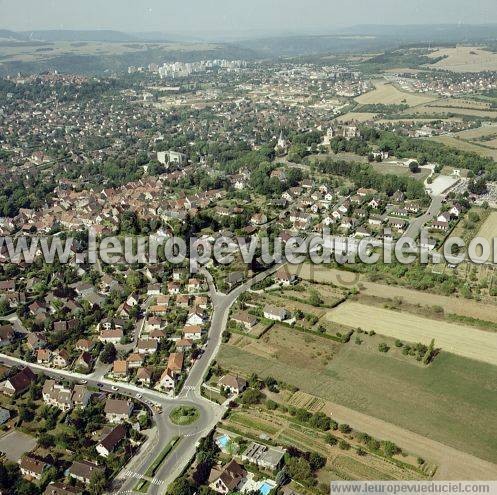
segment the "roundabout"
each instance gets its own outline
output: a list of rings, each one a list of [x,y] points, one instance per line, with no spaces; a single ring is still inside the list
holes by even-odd
[[[200,415],[200,411],[195,406],[189,406],[183,405],[173,409],[170,413],[169,418],[172,423],[179,426],[185,426],[190,425],[194,423],[199,419]]]

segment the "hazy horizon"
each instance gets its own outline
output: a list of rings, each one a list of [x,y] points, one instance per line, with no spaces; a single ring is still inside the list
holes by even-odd
[[[467,2],[462,0],[417,0],[399,5],[399,0],[360,0],[355,5],[336,0],[308,0],[304,3],[296,0],[253,0],[249,3],[224,0],[193,0],[189,3],[181,3],[169,0],[146,0],[139,3],[128,0],[106,0],[104,4],[95,0],[46,0],[0,0],[0,28],[19,31],[64,29],[69,30],[116,30],[130,33],[149,32],[169,32],[178,34],[219,36],[229,34],[233,36],[249,33],[256,35],[314,33],[320,33],[349,26],[367,24],[389,25],[470,24],[486,24],[497,23],[497,11],[494,0],[479,0],[469,7]]]

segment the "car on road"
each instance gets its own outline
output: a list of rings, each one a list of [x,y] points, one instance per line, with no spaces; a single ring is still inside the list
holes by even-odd
[[[115,386],[113,386],[110,388],[114,391],[118,391],[119,389],[119,387]]]
[[[84,385],[88,383],[88,381],[84,379],[82,379],[81,381],[80,379],[80,384],[83,384]]]
[[[138,393],[134,396],[138,399],[141,399],[142,398],[142,394]]]
[[[104,384],[100,383],[97,383],[97,387],[102,388],[104,387]]]

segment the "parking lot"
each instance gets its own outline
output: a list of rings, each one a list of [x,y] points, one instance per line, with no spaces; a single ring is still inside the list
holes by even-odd
[[[0,438],[0,451],[5,453],[9,461],[16,462],[21,458],[23,454],[32,450],[36,445],[36,439],[26,434],[14,430],[14,431],[9,432]]]

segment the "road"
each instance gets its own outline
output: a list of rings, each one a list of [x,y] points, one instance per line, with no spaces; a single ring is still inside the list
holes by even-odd
[[[403,237],[410,238],[416,240],[420,233],[424,225],[428,222],[436,218],[441,209],[444,200],[444,196],[433,196],[430,205],[425,214],[422,215],[412,220],[410,224]]]
[[[280,266],[275,266],[257,275],[227,294],[218,292],[211,275],[205,270],[201,270],[208,282],[213,310],[207,343],[203,354],[194,364],[179,395],[173,398],[166,396],[161,392],[122,382],[117,383],[101,377],[100,373],[85,375],[65,370],[59,370],[28,362],[0,353],[0,360],[7,365],[27,365],[36,373],[42,373],[50,377],[78,383],[84,381],[90,386],[95,387],[101,385],[101,389],[110,393],[116,393],[137,399],[137,395],[141,396],[139,400],[145,403],[153,402],[161,406],[162,413],[153,412],[154,427],[150,431],[147,440],[139,452],[119,474],[113,482],[111,491],[122,495],[131,492],[148,468],[173,438],[179,436],[181,439],[159,468],[147,493],[153,495],[164,492],[169,484],[180,475],[195,454],[197,443],[211,431],[226,412],[226,408],[210,401],[201,395],[201,385],[210,366],[219,351],[228,320],[230,308],[240,295],[251,288],[255,284],[275,272]],[[182,405],[196,407],[200,412],[199,418],[194,424],[182,427],[174,425],[169,418],[169,413],[175,408]],[[118,386],[118,393],[112,390],[112,386]]]

